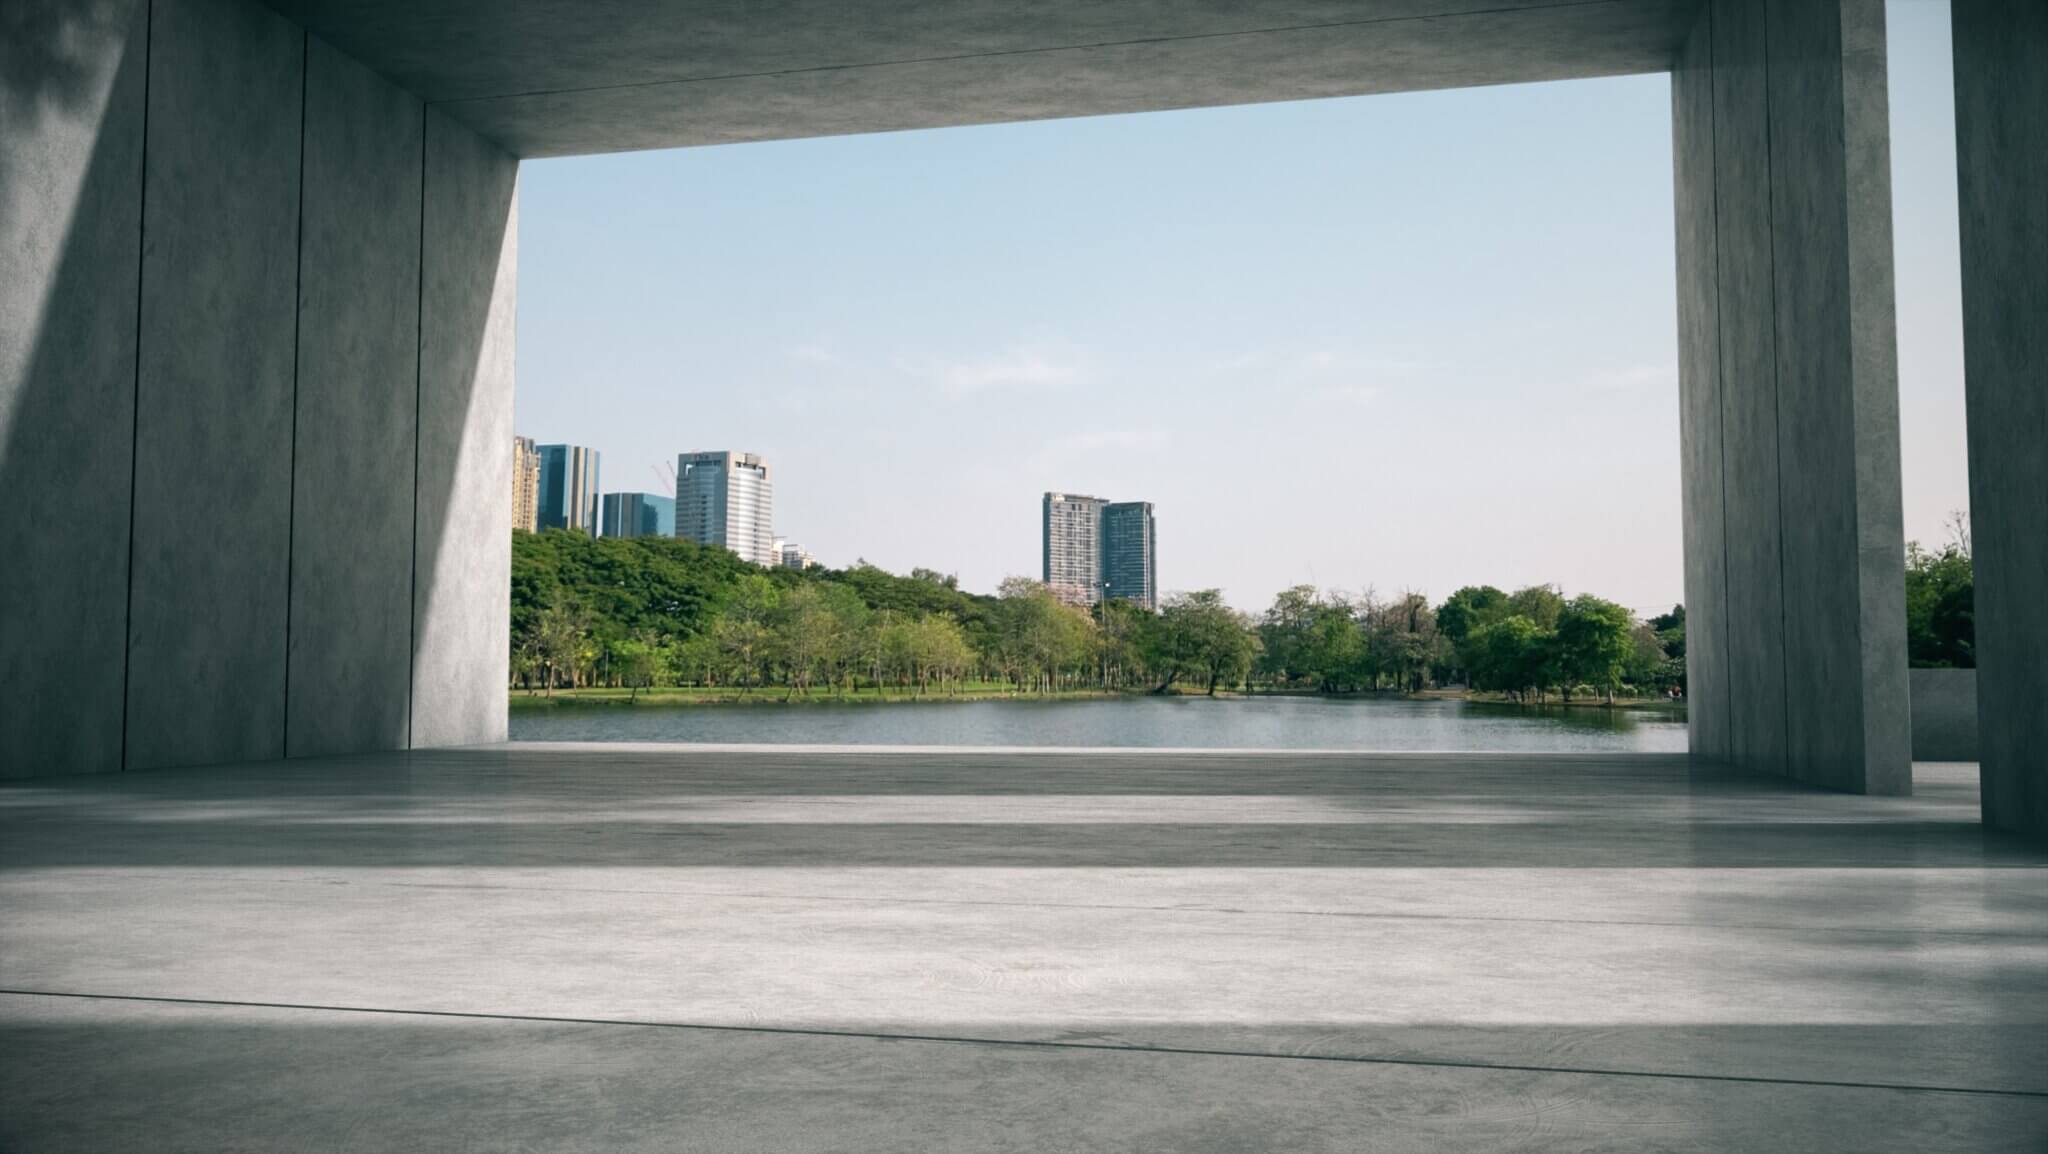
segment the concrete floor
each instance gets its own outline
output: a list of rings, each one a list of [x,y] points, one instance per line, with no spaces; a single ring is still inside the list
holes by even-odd
[[[1570,1150],[2044,1150],[2048,1137],[2048,850],[1981,831],[1973,766],[1919,766],[1913,799],[1835,796],[1693,769],[1683,757],[1136,753],[520,746],[28,782],[0,790],[0,1150]]]

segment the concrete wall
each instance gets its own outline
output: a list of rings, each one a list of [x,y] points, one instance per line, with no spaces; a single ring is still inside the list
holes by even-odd
[[[1909,671],[1913,758],[1917,761],[1977,761],[1979,756],[1977,671],[1973,669],[1915,669]]]
[[[2048,835],[2048,601],[2048,142],[2048,5],[2036,0],[1952,0],[1965,361],[1984,818],[1991,826]]]
[[[0,168],[0,233],[8,271],[0,285],[0,535],[32,560],[0,566],[0,775],[14,777],[388,748],[502,737],[507,575],[514,160],[463,128],[440,121],[430,143],[423,103],[251,0],[26,1],[9,7],[0,42],[0,102],[10,162]]]
[[[143,251],[130,590],[126,762],[132,768],[278,757],[283,748],[301,125],[305,35],[279,15],[239,0],[155,0],[150,18],[148,123],[143,189]]]
[[[299,303],[298,378],[294,449],[287,750],[294,755],[405,747],[409,739],[412,571],[418,376],[423,104],[313,37],[307,50],[304,214]]]
[[[0,537],[10,555],[0,566],[0,767],[0,778],[61,768],[81,772],[118,770],[122,749],[138,274],[140,262],[146,7],[141,2],[82,5],[66,0],[9,0],[0,35],[0,130],[7,156],[0,168],[0,424]]]
[[[419,399],[420,474],[414,597],[413,723],[415,744],[440,745],[504,740],[509,652],[510,504],[516,256],[516,160],[436,111],[427,118],[425,212]]]
[[[1881,0],[1709,0],[1678,57],[1674,85],[1687,588],[1694,747],[1704,755],[1830,788],[1879,794],[1910,791],[1895,355],[1892,314],[1888,135]]]
[[[1717,264],[1718,236],[1714,192],[1714,114],[1711,34],[1704,13],[1672,70],[1675,236],[1678,254],[1679,356],[1682,365],[1681,428],[1684,578],[1688,641],[1688,709],[1691,751],[1701,756],[1723,761],[1733,757],[1728,660],[1726,530],[1724,481]]]

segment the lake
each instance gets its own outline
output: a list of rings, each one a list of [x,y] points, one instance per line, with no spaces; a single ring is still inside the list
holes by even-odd
[[[1461,701],[1385,698],[1329,699],[1310,697],[1122,697],[1066,700],[990,700],[904,704],[807,702],[637,707],[586,705],[512,711],[509,736],[516,741],[598,741],[946,746],[1022,746],[1484,751],[1685,752],[1689,741],[1682,709],[1533,708]]]

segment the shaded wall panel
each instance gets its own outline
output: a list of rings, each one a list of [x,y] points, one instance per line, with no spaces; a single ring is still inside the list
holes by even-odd
[[[419,101],[315,38],[308,45],[294,449],[287,754],[300,755],[406,748],[409,713],[423,107]]]
[[[0,778],[111,770],[120,768],[125,651],[144,116],[147,8],[140,2],[82,5],[61,0],[12,0],[0,29],[0,135],[7,151],[0,169],[0,536],[11,552],[0,575]]]
[[[236,0],[155,0],[152,19],[138,374],[126,746],[130,768],[272,758],[282,753],[302,77],[304,34],[270,10]]]
[[[2048,6],[2035,0],[1952,0],[1963,311],[1978,678],[1979,741],[1984,819],[1990,825],[2048,836]]]
[[[516,158],[431,108],[427,114],[419,383],[419,457],[415,568],[412,739],[416,747],[502,740],[505,736],[509,637],[510,493],[516,269]]]
[[[1788,764],[1798,780],[1833,788],[1879,793],[1910,793],[1910,717],[1907,694],[1889,182],[1883,0],[1772,1],[1768,26],[1771,194],[1782,508],[1788,512],[1782,539]]]
[[[1725,557],[1726,552],[1714,186],[1714,127],[1711,12],[1703,10],[1674,67],[1672,83],[1675,220],[1678,276],[1681,454],[1687,643],[1687,696],[1691,751],[1719,761],[1730,756]]]
[[[1872,793],[1910,792],[1910,730],[1906,670],[1884,29],[1882,0],[1710,0],[1680,55],[1674,93],[1681,293],[1681,358],[1687,492],[1688,658],[1693,675],[1707,674],[1693,708],[1709,710],[1694,730],[1699,753],[1831,788]],[[1714,524],[1708,472],[1719,480],[1720,523]],[[1710,450],[1718,407],[1719,461]],[[1715,358],[1704,351],[1711,320]]]
[[[1776,326],[1772,306],[1774,248],[1771,227],[1771,180],[1764,0],[1716,0],[1709,16],[1713,31],[1716,231],[1725,509],[1728,671],[1731,688],[1730,757],[1741,765],[1773,772],[1784,769],[1786,718],[1781,491]]]

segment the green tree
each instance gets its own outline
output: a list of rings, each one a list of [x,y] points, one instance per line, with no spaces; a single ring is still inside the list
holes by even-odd
[[[1916,542],[1908,543],[1905,570],[1906,626],[1909,664],[1918,667],[1974,668],[1974,580],[1967,525],[1959,513],[1952,520],[1952,540],[1938,551],[1929,552]]]
[[[1506,693],[1521,700],[1531,691],[1539,691],[1547,679],[1553,636],[1520,614],[1512,614],[1475,629],[1468,637],[1473,663],[1471,671],[1474,688]]]
[[[839,624],[826,598],[815,584],[800,584],[782,592],[768,614],[775,657],[781,662],[791,694],[808,693],[814,678],[827,663],[833,650]]]
[[[1626,608],[1591,595],[1580,595],[1563,604],[1557,620],[1555,657],[1561,690],[1569,701],[1572,685],[1585,684],[1603,690],[1610,703],[1634,648],[1632,637],[1634,619]]]
[[[1504,614],[1517,614],[1526,618],[1541,631],[1555,630],[1566,602],[1562,594],[1554,585],[1536,585],[1518,590],[1508,598]]]
[[[1451,595],[1437,610],[1438,631],[1448,644],[1450,663],[1470,681],[1473,655],[1467,644],[1472,632],[1507,615],[1508,595],[1500,589],[1487,585],[1463,587]]]
[[[1244,618],[1225,603],[1219,590],[1210,589],[1168,597],[1162,608],[1159,629],[1154,639],[1154,665],[1166,673],[1154,692],[1164,694],[1183,671],[1205,677],[1207,693],[1213,696],[1220,684],[1238,684],[1250,669],[1255,650],[1254,638]]]

